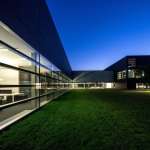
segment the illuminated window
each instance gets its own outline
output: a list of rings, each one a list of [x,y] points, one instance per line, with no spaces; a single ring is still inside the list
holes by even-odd
[[[113,88],[113,83],[106,83],[105,86],[106,84],[106,88]]]
[[[52,66],[53,64],[51,62],[41,55],[40,56],[40,64],[41,64],[50,69],[51,70],[52,70]]]
[[[117,79],[120,80],[121,79],[125,79],[126,77],[126,70],[122,70],[124,71],[117,72]]]
[[[31,61],[30,61],[26,58],[25,58],[22,56],[21,56],[16,52],[8,47],[2,44],[0,44],[0,62],[5,64],[13,66],[27,70],[29,70],[35,72],[35,64]]]
[[[0,71],[0,105],[15,102],[17,101],[35,97],[41,95],[47,94],[52,92],[51,90],[58,88],[65,88],[69,87],[68,80],[70,80],[68,77],[61,73],[61,77],[59,77],[60,75],[60,70],[54,65],[45,58],[44,57],[40,55],[40,62],[38,63],[32,59],[15,50],[14,48],[10,48],[10,47],[4,44],[0,43],[0,64],[1,62]],[[41,86],[36,86],[39,85]]]
[[[24,54],[34,59],[35,57],[35,55],[36,51],[28,44],[15,33],[6,25],[2,22],[0,20],[0,40],[6,43],[19,51]]]
[[[146,75],[145,74],[143,70],[135,69],[129,69],[128,72],[128,78],[134,78],[139,79],[137,78],[142,78]]]
[[[137,68],[135,72],[135,77],[138,78],[142,78],[146,75],[145,74],[143,70],[139,70]]]
[[[134,69],[130,70],[129,68],[128,73],[128,78],[135,78],[135,70]]]

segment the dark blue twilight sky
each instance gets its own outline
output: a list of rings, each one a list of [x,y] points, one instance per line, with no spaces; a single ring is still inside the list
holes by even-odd
[[[67,55],[71,65],[72,69],[77,70],[94,70],[103,69],[116,61],[121,58],[127,55],[131,55],[150,54],[150,0],[47,0],[48,6],[52,15],[54,21]]]

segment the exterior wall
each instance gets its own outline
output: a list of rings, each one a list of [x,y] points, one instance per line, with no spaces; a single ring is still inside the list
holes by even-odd
[[[146,88],[147,87],[149,87],[150,83],[150,56],[127,56],[125,57],[109,67],[104,70],[110,70],[114,71],[114,81],[117,83],[117,87],[123,87],[119,85],[125,84],[124,85],[123,88],[132,89],[136,89],[136,83],[145,83]],[[124,71],[126,72],[126,77],[122,79],[118,79],[117,77],[119,72],[121,72]]]
[[[11,121],[26,115],[37,109],[67,91],[69,87],[70,78],[63,74],[62,71],[49,61],[43,56],[28,44],[15,34],[9,34],[12,32],[8,27],[9,33],[1,24],[0,27],[0,42],[0,98],[0,130],[14,121]],[[16,45],[18,47],[16,50]],[[10,41],[11,47],[9,44]]]
[[[113,72],[111,71],[74,71],[73,74],[74,76],[72,88],[102,88],[100,89],[109,88],[114,88],[114,79]]]
[[[89,82],[96,82],[94,83],[99,82],[113,82],[114,80],[114,76],[112,71],[84,71],[76,72],[76,71],[73,73],[78,75],[74,78],[75,83],[76,82],[86,82],[84,83]]]
[[[132,79],[128,79],[127,82],[127,89],[131,89],[132,90],[136,89],[136,80]]]
[[[115,82],[115,89],[126,89],[127,87],[127,83],[125,82]]]
[[[1,0],[0,5],[0,130],[35,110],[39,108],[53,99],[59,96],[64,93],[68,90],[71,79],[67,75],[71,75],[71,68],[68,61],[64,50],[51,17],[48,10],[47,6],[44,0],[29,0],[31,1],[23,0]]]
[[[0,21],[1,21],[9,27],[18,35],[30,45],[38,51],[53,63],[65,73],[69,75],[71,74],[71,68],[60,40],[54,24],[50,15],[49,12],[48,8],[45,2],[45,0],[29,0],[31,1],[23,0],[12,0],[14,1],[8,0],[1,0],[0,9]]]

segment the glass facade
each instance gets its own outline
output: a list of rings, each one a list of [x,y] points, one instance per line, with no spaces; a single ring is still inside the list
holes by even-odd
[[[126,79],[126,70],[121,71],[117,72],[117,80],[124,79]]]
[[[145,75],[144,70],[136,69],[128,69],[128,78],[136,78],[137,79],[144,78]]]
[[[58,68],[51,63],[42,56],[36,52],[35,51],[35,55],[40,55],[38,56],[42,59],[36,60],[37,57],[34,59],[24,55],[9,46],[5,45],[4,43],[0,42],[0,94],[1,92],[0,99],[0,103],[1,105],[9,103],[18,101],[24,99],[31,98],[45,94],[51,93],[53,91],[57,89],[62,89],[62,87],[68,88],[66,87],[68,87],[66,83],[67,82],[69,82],[69,78],[65,77]],[[65,84],[62,86],[63,82]]]
[[[49,101],[58,96],[64,93],[69,87],[70,78],[63,74],[61,70],[59,69],[52,63],[32,48],[14,33],[10,29],[10,31],[6,30],[3,24],[0,24],[0,111],[1,109],[0,117],[0,121],[5,120],[19,113],[33,110],[38,108]]]
[[[105,89],[114,88],[115,86],[115,84],[111,82],[88,82],[84,83],[80,82],[81,83],[75,82],[72,84],[72,88],[75,89]]]
[[[136,83],[136,89],[150,89],[150,83]]]
[[[138,69],[128,69],[128,78],[139,79],[140,79],[145,77],[145,73],[144,70]],[[121,71],[117,72],[117,80],[126,79],[127,75],[126,70]]]

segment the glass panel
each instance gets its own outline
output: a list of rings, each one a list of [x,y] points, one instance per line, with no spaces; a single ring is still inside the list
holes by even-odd
[[[137,69],[129,69],[128,72],[128,77],[131,78],[136,78],[136,79],[140,78],[144,78],[145,74],[143,70]]]
[[[32,98],[38,96],[38,92],[36,88],[31,86],[29,87],[4,87],[6,88],[2,87],[0,89],[0,105],[2,105],[15,102],[17,101],[24,100],[28,98]]]
[[[36,81],[38,77],[37,75],[22,71],[19,71],[19,84],[22,85],[35,85]]]
[[[6,67],[0,66],[0,85],[35,85],[36,80],[37,76],[38,75],[32,74],[28,72],[17,70],[11,69]]]
[[[16,34],[7,26],[3,23],[0,20],[0,40],[6,43],[19,51],[23,53],[29,57],[30,57],[34,59],[35,59],[35,55],[36,51],[28,44],[23,40]]]
[[[136,69],[135,72],[135,76],[137,79],[140,78],[144,78],[145,74],[143,70]]]
[[[117,78],[118,80],[122,79],[126,79],[126,70],[122,70],[124,71],[117,72]]]
[[[0,64],[1,62],[0,69],[0,104],[3,109],[0,114],[0,121],[7,119],[17,114],[22,114],[30,112],[35,109],[39,108],[39,105],[42,105],[46,103],[50,100],[60,95],[65,92],[65,88],[69,87],[68,83],[70,79],[65,75],[54,65],[51,62],[41,55],[11,30],[11,29],[1,22],[0,23]],[[5,105],[10,107],[4,108]],[[38,97],[43,94],[45,96]],[[15,105],[8,105],[13,104]],[[20,102],[23,101],[23,103]]]
[[[35,72],[36,69],[35,64],[34,62],[28,60],[28,59],[23,57],[19,55],[14,51],[6,46],[5,46],[1,44],[0,45],[0,57],[1,55],[0,60],[0,62],[5,64],[13,66],[27,70]]]
[[[132,69],[131,71],[129,68],[128,73],[128,78],[135,78],[135,70]]]
[[[52,70],[52,63],[46,59],[46,58],[41,55],[40,56],[40,64],[41,64],[45,66],[51,70]]]
[[[48,69],[43,67],[44,66],[40,66],[40,74],[44,75],[48,75],[50,73]]]
[[[33,100],[22,103],[19,103],[15,105],[12,105],[2,110],[0,114],[0,122],[5,120],[11,117],[17,115],[18,117],[19,113],[21,115],[23,115],[32,111],[33,110],[38,108],[39,104],[39,99],[37,98],[35,99],[33,99]]]
[[[0,66],[0,103],[1,105],[13,102],[18,101],[29,98],[31,98],[39,95],[38,89],[36,85],[36,82],[38,82],[38,76],[34,74],[32,74],[28,72],[17,70],[11,69],[6,67]]]
[[[139,89],[150,89],[150,83],[136,83],[136,88]]]
[[[10,69],[5,67],[0,66],[0,85],[19,85],[19,71],[17,70]]]

